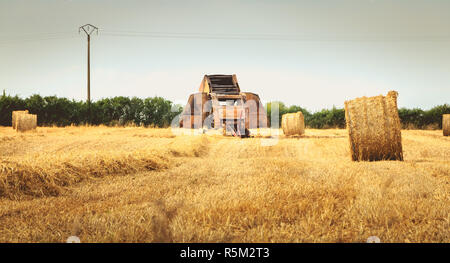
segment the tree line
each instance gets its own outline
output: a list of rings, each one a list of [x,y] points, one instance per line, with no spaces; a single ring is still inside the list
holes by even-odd
[[[306,126],[312,128],[345,128],[346,124],[345,119],[345,110],[341,108],[324,109],[320,111],[312,113],[305,109],[297,105],[287,106],[281,102],[271,102],[266,104],[267,113],[270,123],[272,104],[278,104],[279,112],[279,119],[281,122],[281,116],[286,113],[292,113],[300,111],[303,113]],[[406,108],[399,108],[398,111],[403,128],[408,129],[442,129],[442,114],[450,114],[450,105],[448,104],[441,105],[436,106],[429,110],[424,110],[417,108],[410,109]]]
[[[123,97],[104,98],[91,103],[89,108],[88,102],[71,100],[64,98],[59,98],[55,96],[47,96],[33,95],[24,99],[17,96],[11,96],[3,94],[0,98],[0,126],[11,126],[11,111],[28,109],[32,114],[38,114],[38,126],[59,126],[91,124],[96,125],[131,125],[161,127],[168,127],[174,118],[182,112],[183,105],[175,104],[161,97],[152,97],[143,99],[135,97],[131,98]],[[312,113],[298,105],[287,106],[281,102],[270,102],[265,105],[270,124],[272,107],[276,103],[279,108],[279,121],[283,114],[301,111],[304,116],[306,126],[312,128],[345,128],[345,111],[341,108],[326,109]],[[399,113],[403,128],[430,129],[442,129],[442,114],[450,114],[450,105],[444,104],[433,108],[429,110],[400,108]]]
[[[33,95],[27,98],[23,99],[17,96],[11,96],[3,94],[0,98],[0,125],[5,126],[11,126],[11,113],[15,110],[22,110],[27,109],[30,113],[38,115],[38,126],[50,126],[54,125],[59,126],[91,124],[96,125],[128,125],[132,124],[137,125],[161,127],[166,127],[170,126],[171,122],[182,110],[182,105],[175,105],[170,101],[160,97],[154,97],[142,99],[135,97],[132,98],[124,97],[105,98],[88,104],[87,102],[71,100],[54,96],[49,96],[43,97],[39,95]]]

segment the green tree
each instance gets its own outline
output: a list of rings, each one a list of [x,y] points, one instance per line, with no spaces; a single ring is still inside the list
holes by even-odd
[[[17,96],[12,97],[8,95],[4,94],[0,97],[0,125],[7,126],[11,126],[12,122],[12,111],[19,110],[25,110],[26,108],[25,102],[20,98]]]
[[[96,125],[100,124],[109,125],[117,124],[124,125],[131,123],[138,125],[165,127],[169,126],[174,118],[181,113],[183,106],[174,104],[170,101],[160,97],[142,99],[135,97],[131,98],[120,96],[122,97],[106,98],[91,103],[91,123]],[[87,103],[54,96],[43,97],[36,94],[24,99],[17,96],[6,95],[5,91],[0,98],[0,125],[11,126],[11,113],[15,110],[28,110],[33,114],[38,114],[38,125],[54,125],[63,126],[73,124],[78,125],[87,123],[89,119]],[[270,126],[272,109],[277,106],[279,110],[278,116],[280,121],[283,114],[301,111],[304,115],[306,127],[317,128],[345,127],[345,111],[335,107],[312,113],[297,105],[287,107],[284,103],[275,101],[265,104]],[[411,109],[399,108],[399,116],[404,127],[412,126],[419,128],[430,126],[442,128],[442,114],[450,114],[450,105],[443,104],[426,111],[417,108]]]

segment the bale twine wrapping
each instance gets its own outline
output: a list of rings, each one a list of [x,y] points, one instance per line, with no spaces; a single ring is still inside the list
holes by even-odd
[[[15,129],[16,129],[17,125],[16,124],[17,120],[17,116],[21,114],[27,114],[28,112],[28,110],[22,110],[20,111],[12,111],[12,128]]]
[[[282,128],[283,132],[286,136],[295,135],[303,135],[305,131],[304,117],[302,113],[300,111],[296,113],[291,113],[283,114],[282,117]]]
[[[16,124],[16,130],[22,132],[36,129],[37,125],[37,115],[31,114],[19,114],[17,117]]]
[[[401,139],[401,126],[397,106],[397,99],[398,93],[395,91],[390,91],[386,96],[364,97],[345,102],[345,110],[346,124],[349,134],[351,156],[353,161],[401,160],[403,160],[402,144]]]
[[[450,114],[443,114],[443,118],[441,119],[443,119],[442,123],[443,133],[444,136],[450,136]]]

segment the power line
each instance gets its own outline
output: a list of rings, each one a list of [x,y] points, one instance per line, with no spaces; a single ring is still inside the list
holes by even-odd
[[[0,40],[0,45],[8,45],[25,43],[34,42],[44,41],[51,40],[55,40],[72,39],[76,37],[75,35],[73,36],[68,36],[62,37],[64,36],[58,37],[44,37],[30,38],[26,38],[14,40]]]
[[[59,31],[57,32],[48,32],[32,33],[19,35],[5,36],[2,34],[0,34],[0,40],[3,36],[4,37],[8,39],[25,38],[29,37],[42,36],[58,36],[65,35],[74,34],[77,32],[75,31]]]
[[[114,30],[101,30],[101,35],[105,36],[122,37],[154,38],[196,39],[241,40],[247,40],[296,41],[311,42],[320,41],[340,41],[344,42],[349,41],[359,41],[363,42],[368,41],[380,42],[387,41],[415,41],[413,42],[422,41],[450,41],[450,34],[446,35],[398,36],[377,35],[355,36],[344,35],[338,36],[323,36],[291,35],[269,34],[219,34],[197,33],[158,32],[146,31]]]
[[[194,36],[172,35],[145,35],[123,34],[114,34],[110,33],[108,34],[102,34],[102,36],[115,37],[130,37],[139,38],[172,39],[193,39],[216,40],[249,40],[278,41],[308,42],[445,42],[450,41],[450,37],[404,37],[380,38],[336,38],[314,37],[292,38],[273,38],[251,37],[253,38],[245,37],[231,37],[217,36],[213,37],[207,36]]]
[[[56,32],[34,33],[30,34],[16,35],[10,36],[0,35],[0,42],[6,43],[5,42],[26,41],[41,40],[58,38],[66,38],[75,37],[76,35],[76,31],[68,31],[64,32]]]
[[[377,35],[356,36],[354,35],[338,35],[334,36],[318,35],[308,35],[268,34],[222,34],[200,33],[167,32],[149,31],[118,30],[98,30],[101,36],[109,37],[143,38],[166,39],[189,39],[220,40],[238,40],[261,41],[282,41],[305,42],[394,42],[419,42],[450,41],[450,33],[446,35],[405,35],[401,36]],[[77,37],[75,32],[71,31],[44,33],[34,34],[28,34],[17,36],[13,36],[9,37],[0,35],[0,45],[52,40],[68,39]]]

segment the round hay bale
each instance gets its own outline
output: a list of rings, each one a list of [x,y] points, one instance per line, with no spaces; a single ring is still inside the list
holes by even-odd
[[[37,123],[37,115],[29,114],[19,114],[17,117],[16,124],[17,125],[16,127],[17,131],[22,132],[23,132],[36,129]]]
[[[450,136],[450,114],[443,114],[442,122],[443,134],[445,136]]]
[[[397,102],[398,93],[394,91],[390,91],[386,96],[364,97],[345,102],[345,110],[346,124],[349,134],[351,156],[353,161],[367,161],[390,160],[403,160],[402,144],[401,139],[401,128],[400,119],[398,115]]]
[[[27,114],[28,112],[28,110],[22,110],[20,111],[12,111],[12,128],[15,129],[16,129],[17,125],[16,123],[17,121],[17,116],[20,114]]]
[[[283,132],[286,136],[295,135],[303,135],[305,131],[304,117],[302,113],[300,111],[296,113],[291,113],[283,114],[282,117],[282,128]]]

